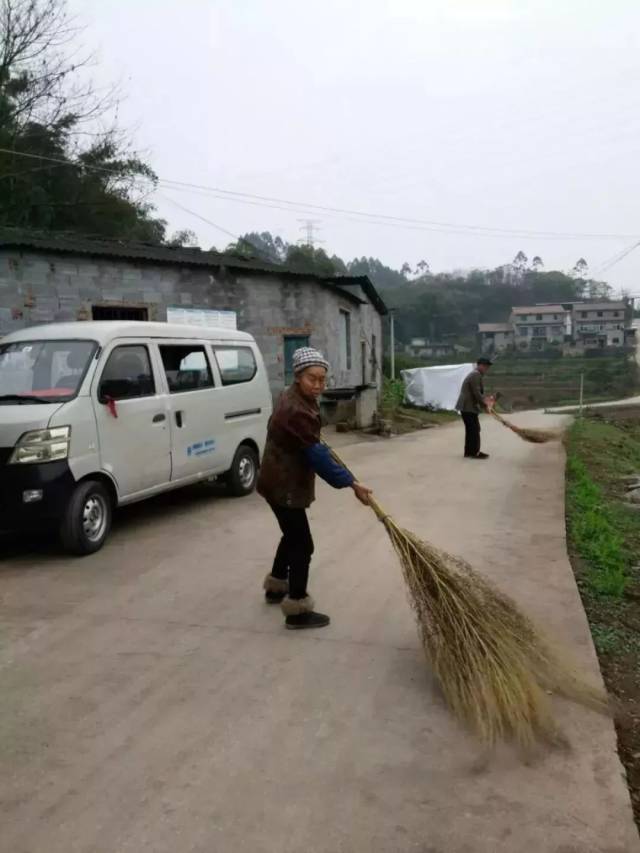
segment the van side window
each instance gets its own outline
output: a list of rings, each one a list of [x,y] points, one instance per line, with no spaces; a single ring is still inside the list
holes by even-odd
[[[254,378],[257,372],[257,366],[253,351],[250,347],[219,346],[214,348],[215,355],[222,381],[223,386],[249,382]]]
[[[212,387],[214,384],[211,370],[204,347],[200,345],[160,345],[160,351],[170,393],[177,393],[197,390]]]
[[[155,384],[147,347],[142,345],[123,345],[115,348],[109,356],[100,381],[99,392],[99,397],[110,397],[115,400],[119,400],[151,396],[155,395]]]

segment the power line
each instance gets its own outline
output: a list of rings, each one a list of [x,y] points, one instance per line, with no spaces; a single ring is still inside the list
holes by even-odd
[[[417,230],[416,226],[426,226],[425,230],[433,229],[443,232],[492,236],[510,236],[524,238],[581,239],[628,239],[637,238],[637,234],[590,233],[547,231],[539,231],[531,229],[511,229],[473,224],[453,223],[376,213],[354,209],[335,207],[254,194],[170,179],[159,178],[153,183],[168,188],[193,190],[212,194],[216,197],[225,200],[235,200],[241,203],[257,204],[258,206],[287,205],[284,209],[292,212],[310,210],[358,217],[379,224],[392,224],[410,226]],[[108,174],[121,176],[117,169],[89,165],[0,147],[0,152]],[[133,180],[151,180],[141,177]]]
[[[233,239],[238,243],[245,243],[251,247],[255,252],[264,256],[270,263],[277,264],[278,262],[268,253],[257,246],[245,237],[241,237],[228,230],[209,219],[194,211],[189,209],[165,195],[159,195],[163,200],[173,205],[188,214],[197,218],[220,231]]]
[[[634,243],[615,255],[613,256],[602,264],[596,269],[595,274],[600,274],[610,269],[622,260],[637,248],[640,246],[640,241],[635,241]]]

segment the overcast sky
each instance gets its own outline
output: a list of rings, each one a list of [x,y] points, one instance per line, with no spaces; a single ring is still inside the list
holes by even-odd
[[[98,51],[100,80],[119,80],[126,95],[119,116],[160,177],[237,192],[448,225],[401,225],[361,217],[240,203],[195,191],[161,189],[157,207],[173,229],[192,228],[204,247],[224,247],[229,237],[164,200],[169,198],[233,233],[267,229],[293,242],[302,236],[300,218],[315,218],[325,250],[345,258],[374,255],[395,267],[425,258],[435,271],[493,266],[510,261],[520,248],[530,257],[540,254],[547,268],[569,269],[583,255],[594,272],[640,237],[640,2],[627,0],[271,0],[69,0],[86,29],[83,41]],[[640,247],[601,276],[640,295]],[[615,236],[611,238],[537,236],[529,232]],[[483,232],[476,227],[529,233],[518,236]]]

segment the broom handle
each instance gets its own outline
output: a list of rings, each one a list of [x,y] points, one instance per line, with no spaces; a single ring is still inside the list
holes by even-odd
[[[489,413],[503,425],[515,432],[514,426],[507,421],[496,412],[492,408]]]
[[[380,521],[384,522],[389,516],[380,505],[372,496],[369,500],[369,505]],[[334,449],[325,442],[322,442],[329,451],[335,462],[343,467],[355,480],[357,479],[353,473]]]

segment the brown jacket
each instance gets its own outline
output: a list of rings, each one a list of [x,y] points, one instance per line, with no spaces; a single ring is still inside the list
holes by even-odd
[[[306,460],[303,451],[320,441],[321,422],[318,404],[301,396],[295,384],[281,394],[269,423],[266,444],[256,490],[270,503],[280,506],[295,508],[308,508],[315,498],[315,473]]]
[[[459,412],[474,413],[479,413],[486,410],[486,405],[484,401],[484,387],[482,374],[475,368],[471,373],[469,373],[463,382],[458,400],[455,407]]]

